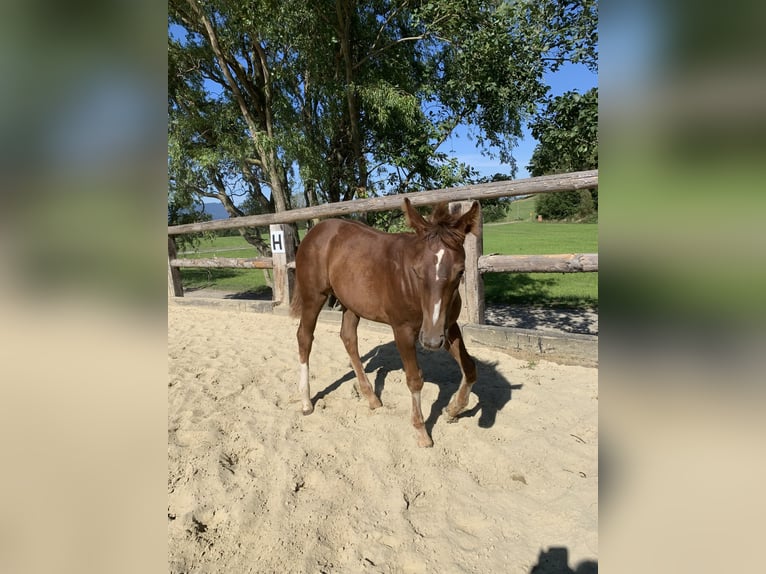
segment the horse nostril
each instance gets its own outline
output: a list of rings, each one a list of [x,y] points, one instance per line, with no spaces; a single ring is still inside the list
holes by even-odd
[[[436,350],[444,348],[445,338],[443,334],[437,337],[428,337],[424,335],[423,330],[419,334],[419,340],[421,344],[425,349],[430,350]]]

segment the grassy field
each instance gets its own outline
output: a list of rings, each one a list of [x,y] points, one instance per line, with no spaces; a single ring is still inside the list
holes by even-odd
[[[484,254],[542,254],[598,252],[598,224],[552,223],[540,223],[529,220],[529,212],[533,207],[534,198],[520,201],[520,214],[526,213],[527,221],[514,221],[516,214],[513,206],[509,210],[508,223],[487,224],[484,229]],[[598,273],[559,273],[505,274],[485,274],[485,299],[488,304],[501,303],[562,307],[598,307]],[[210,288],[235,292],[261,292],[268,289],[263,271],[230,269],[181,269],[185,289]],[[240,237],[218,237],[200,242],[196,253],[182,253],[180,257],[258,257],[257,252]]]
[[[184,289],[195,289],[208,288],[239,293],[246,292],[260,293],[269,290],[265,275],[262,270],[221,269],[217,268],[208,269],[201,268],[182,268],[181,273]],[[211,239],[204,239],[200,242],[195,251],[186,251],[178,254],[182,258],[209,258],[216,257],[239,258],[249,258],[260,257],[259,253],[240,236],[221,237],[217,236]]]
[[[598,307],[598,273],[535,273],[523,274],[497,273],[484,275],[486,302],[563,307]],[[598,252],[598,224],[554,223],[530,222],[491,224],[484,227],[484,254],[494,253],[511,255],[534,254],[591,253]]]
[[[536,215],[536,210],[535,205],[536,197],[532,196],[511,202],[507,210],[506,216],[503,221],[506,222],[533,221]]]

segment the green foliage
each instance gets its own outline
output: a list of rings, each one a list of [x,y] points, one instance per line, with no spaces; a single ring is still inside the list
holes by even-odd
[[[597,190],[580,190],[567,192],[541,194],[537,197],[535,207],[538,214],[542,216],[544,220],[573,220],[591,223],[597,221]]]
[[[598,89],[594,88],[583,94],[569,92],[548,101],[544,110],[530,125],[532,134],[539,142],[534,151],[528,168],[533,176],[593,169],[598,168]],[[536,205],[537,213],[548,219],[560,220],[567,219],[593,220],[597,216],[598,200],[596,189],[561,193],[540,194],[537,199]]]
[[[579,194],[576,192],[564,192],[562,193],[552,193],[539,195],[536,202],[536,208],[537,214],[541,215],[545,220],[563,220],[573,218],[579,207]]]
[[[540,194],[535,201],[535,207],[536,213],[542,216],[544,220],[556,220],[560,221],[569,220],[587,223],[594,223],[598,221],[598,190],[580,190],[567,192]]]
[[[168,225],[171,226],[197,222],[208,221],[212,219],[211,215],[197,208],[197,204],[193,203],[189,197],[189,201],[183,203],[179,203],[175,201],[169,201],[168,206]],[[203,239],[213,237],[205,233],[195,233],[193,234],[184,234],[175,237],[176,243],[179,250],[189,249],[193,249],[197,247]]]
[[[495,153],[515,171],[512,150],[524,122],[533,116],[547,89],[542,80],[544,72],[572,60],[595,66],[597,39],[595,1],[520,0],[516,2],[440,0],[413,3],[401,0],[342,0],[298,1],[170,0],[168,12],[169,172],[169,198],[214,197],[231,206],[246,201],[246,213],[273,211],[299,194],[306,205],[370,195],[446,187],[469,182],[474,171],[439,149],[459,125],[468,126],[486,153]]]
[[[566,62],[581,63],[595,73],[598,67],[597,47],[598,43],[598,0],[517,0],[505,5],[519,23],[518,30],[524,33],[525,43],[543,52],[546,65],[554,72]]]
[[[532,134],[539,142],[534,151],[528,169],[533,176],[598,168],[598,88],[593,88],[584,94],[572,91],[547,101],[545,108],[529,125]]]
[[[481,202],[482,208],[482,215],[484,223],[490,223],[502,221],[506,219],[511,202],[506,198],[486,200]]]

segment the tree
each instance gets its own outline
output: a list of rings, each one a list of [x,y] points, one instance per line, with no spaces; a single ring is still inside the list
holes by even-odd
[[[518,0],[509,5],[508,9],[512,11],[514,20],[518,22],[516,30],[524,37],[524,41],[533,51],[541,53],[546,67],[554,72],[566,63],[583,64],[592,72],[597,72],[598,66],[598,9],[598,0]]]
[[[294,0],[169,0],[169,109],[171,194],[217,197],[233,217],[242,200],[271,212],[288,209],[299,182],[305,204],[448,186],[468,181],[473,171],[439,149],[459,125],[468,125],[487,153],[495,153],[514,170],[512,150],[524,122],[533,116],[547,89],[541,77],[566,59],[595,62],[595,3],[585,0],[579,2],[431,0],[417,3],[400,0],[319,0],[310,3]]]
[[[594,88],[583,94],[572,91],[548,100],[544,110],[530,125],[531,133],[539,142],[534,151],[528,167],[531,175],[536,176],[574,171],[594,169],[598,168],[598,89]],[[587,218],[593,215],[597,210],[598,195],[596,190],[583,190],[583,191],[539,195],[536,201],[537,213],[548,219],[563,219],[573,217]]]
[[[186,202],[183,206],[171,200],[168,204],[168,225],[180,225],[188,223],[211,220],[212,216],[200,209],[192,202]],[[181,249],[190,248],[196,248],[199,244],[200,240],[204,237],[204,233],[195,233],[193,234],[185,234],[175,237],[175,240]]]

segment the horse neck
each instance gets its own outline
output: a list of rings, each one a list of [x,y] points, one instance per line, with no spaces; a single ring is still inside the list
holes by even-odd
[[[411,233],[400,234],[401,245],[398,251],[402,263],[405,269],[411,269],[412,267],[422,255],[424,249],[427,249],[425,242],[416,235]]]

